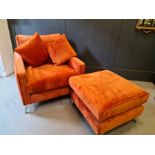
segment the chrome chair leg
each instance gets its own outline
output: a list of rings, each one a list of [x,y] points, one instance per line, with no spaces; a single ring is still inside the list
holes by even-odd
[[[35,111],[38,106],[39,103],[35,103],[27,105],[25,107],[25,113],[31,113]]]
[[[29,108],[27,104],[25,107],[25,113],[29,113]]]

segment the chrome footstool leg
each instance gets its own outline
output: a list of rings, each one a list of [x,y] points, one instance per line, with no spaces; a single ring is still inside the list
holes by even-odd
[[[25,108],[25,113],[28,113],[29,109],[28,105],[26,105]]]
[[[71,98],[70,101],[71,105],[75,104],[74,103],[74,102]]]

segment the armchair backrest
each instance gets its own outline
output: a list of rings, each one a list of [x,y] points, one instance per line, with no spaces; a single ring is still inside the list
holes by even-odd
[[[60,37],[61,37],[62,34],[56,33],[58,34],[52,34],[44,35],[40,35],[41,38],[45,45],[46,47],[48,43],[51,43],[58,39]],[[16,41],[16,46],[20,46],[21,45],[29,39],[32,35],[16,35],[16,39],[15,37]]]

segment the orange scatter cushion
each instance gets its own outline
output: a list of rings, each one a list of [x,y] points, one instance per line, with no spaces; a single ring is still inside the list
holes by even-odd
[[[103,121],[113,116],[120,114],[138,106],[146,102],[149,96],[149,94],[144,90],[140,87],[131,82],[116,74],[108,70],[104,70],[106,71],[101,71],[88,74],[74,76],[69,79],[69,83],[71,87],[77,95],[83,102],[89,110],[96,118],[99,122]]]
[[[38,33],[36,33],[31,37],[24,43],[20,46],[16,48],[15,47],[15,51],[21,55],[24,61],[25,61],[30,65],[36,67],[41,65],[45,63],[45,62],[48,58],[48,52],[47,52],[45,47]]]
[[[64,63],[70,59],[71,58],[78,55],[76,53],[74,50],[67,39],[65,35],[63,33],[62,37],[58,38],[56,42],[54,43],[48,44],[48,48],[47,46],[49,54],[52,60],[55,64],[60,65]]]

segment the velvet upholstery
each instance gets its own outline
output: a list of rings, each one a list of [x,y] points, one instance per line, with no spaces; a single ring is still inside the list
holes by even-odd
[[[48,58],[48,52],[47,52],[45,47],[38,33],[36,33],[24,43],[18,47],[15,48],[15,51],[19,53],[22,57],[28,64],[36,67],[41,65],[45,63],[45,62]]]
[[[141,88],[120,76],[108,70],[104,70],[106,71],[101,71],[88,74],[80,75],[72,77],[69,79],[69,83],[71,87],[78,96],[84,103],[86,106],[92,113],[99,122],[101,122],[111,117],[122,113],[138,106],[142,104],[148,100],[149,94]]]
[[[66,95],[70,93],[70,88],[68,87],[63,87],[65,88],[60,88],[52,90],[45,91],[40,93],[36,93],[31,95],[31,101],[34,102],[42,101],[50,99],[55,98]]]
[[[59,38],[62,36],[62,35],[58,33],[56,34],[52,34],[44,35],[40,35],[41,38],[45,46],[47,47],[48,43],[53,43]],[[32,35],[16,35],[16,39],[15,37],[16,41],[16,43],[17,47],[21,45],[27,41],[27,40],[31,38]]]
[[[71,95],[72,99],[77,107],[83,115],[96,134],[102,134],[107,132],[127,122],[137,117],[143,112],[144,108],[143,106],[138,106],[120,114],[107,119],[101,122],[98,122],[96,118],[94,116],[81,100],[74,92],[71,92]]]
[[[30,97],[28,89],[27,80],[26,72],[25,68],[24,63],[21,56],[18,53],[14,52],[14,69],[16,78],[17,84],[20,94],[22,100],[25,105],[30,103]]]
[[[20,55],[16,52],[14,52],[14,66],[17,84],[19,91],[20,95],[24,105],[27,105],[32,103],[54,98],[61,96],[66,95],[70,93],[70,88],[69,90],[68,83],[69,77],[75,75],[75,74],[79,74],[75,68],[66,64],[61,66],[54,65],[51,61],[47,60],[42,66],[38,67],[33,67],[25,64],[25,63]],[[48,35],[42,35],[40,36],[44,44],[44,45],[48,45],[48,43],[52,43],[63,35],[59,34],[50,34]],[[16,45],[19,46],[26,42],[32,36],[21,35],[17,35],[16,38]],[[79,60],[75,62],[77,67],[78,66],[85,67],[85,63],[80,63],[83,62]],[[35,80],[39,80],[36,83]],[[58,76],[56,79],[56,75]]]
[[[79,74],[84,74],[85,72],[85,63],[78,58],[76,57],[72,57],[69,61],[69,66],[73,68],[74,68],[75,71]]]
[[[26,67],[25,69],[24,63],[21,57],[18,53],[14,52],[14,65],[15,73],[18,89],[20,93],[19,93],[23,102],[24,106],[25,105],[35,102],[38,102],[54,98],[61,96],[66,95],[70,93],[70,91],[69,87],[67,87],[51,90],[45,91],[40,93],[36,93],[31,95],[29,91],[28,85],[28,81],[26,71]]]
[[[77,74],[75,70],[67,65],[63,65],[59,66],[53,64],[47,63],[49,64],[45,64],[39,67],[33,67],[29,66],[26,68],[26,72],[28,81],[29,92],[32,94],[40,92],[43,92],[49,90],[60,88],[68,86],[69,78],[70,77]]]
[[[81,112],[92,128],[96,134],[101,134],[106,132],[114,128],[135,118],[139,116],[143,112],[144,108],[142,104],[146,102],[149,96],[147,92],[140,87],[134,84],[120,76],[108,70],[101,71],[82,75],[73,76],[69,80],[69,84],[72,88],[71,97],[73,101],[77,107]]]
[[[74,50],[67,39],[65,35],[63,33],[62,37],[58,38],[55,42],[56,43],[52,43],[48,44],[48,51],[51,58],[54,63],[60,65],[66,62],[71,58],[78,55],[76,53]]]

